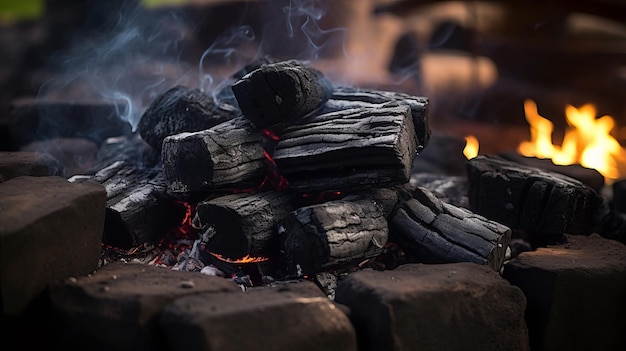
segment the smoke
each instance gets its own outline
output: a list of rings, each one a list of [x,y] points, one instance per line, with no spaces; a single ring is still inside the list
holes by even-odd
[[[56,54],[49,65],[56,71],[56,77],[42,85],[39,92],[39,99],[69,101],[101,100],[114,102],[120,108],[116,111],[120,118],[130,123],[134,130],[143,111],[152,100],[165,89],[188,79],[189,69],[180,61],[181,45],[189,30],[181,14],[174,11],[163,12],[146,10],[135,2],[130,2],[117,7],[108,2],[98,1],[89,1],[90,12],[86,20],[85,27],[81,29],[68,50]]]
[[[189,55],[182,57],[184,49],[192,44],[199,45],[202,39],[194,31],[199,23],[192,23],[183,13],[172,8],[162,9],[146,9],[137,1],[100,1],[90,0],[88,4],[89,14],[84,28],[80,28],[79,33],[68,50],[57,53],[49,65],[56,70],[56,77],[42,85],[38,97],[43,100],[80,101],[111,101],[113,106],[118,106],[117,115],[135,130],[143,112],[155,98],[168,89],[178,84],[198,88],[215,97],[232,83],[232,73],[259,58],[268,56],[278,59],[289,59],[312,60],[343,50],[346,29],[333,27],[325,30],[322,23],[327,15],[328,1],[312,0],[286,0],[250,3],[237,20],[206,47],[195,63],[188,61]]]

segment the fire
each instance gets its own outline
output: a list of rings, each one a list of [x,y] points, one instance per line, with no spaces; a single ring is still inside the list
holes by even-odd
[[[257,257],[251,256],[248,254],[245,256],[241,258],[237,259],[233,259],[227,258],[221,255],[216,253],[210,252],[211,254],[212,255],[221,260],[229,263],[238,264],[256,263],[260,262],[264,262],[269,260],[269,258],[265,257]]]
[[[463,151],[463,153],[468,160],[478,156],[479,147],[479,143],[477,138],[472,135],[470,135],[465,137],[466,143],[466,145]]]
[[[612,116],[606,115],[596,118],[596,107],[591,103],[578,108],[568,104],[565,109],[566,120],[569,126],[566,131],[561,146],[552,143],[553,123],[539,114],[536,103],[528,99],[524,103],[524,110],[526,118],[530,126],[530,141],[521,142],[517,151],[525,156],[551,159],[553,163],[558,165],[579,164],[585,167],[595,169],[602,174],[608,183],[621,177],[620,168],[623,168],[626,160],[626,152],[615,138],[610,134],[616,124]]]

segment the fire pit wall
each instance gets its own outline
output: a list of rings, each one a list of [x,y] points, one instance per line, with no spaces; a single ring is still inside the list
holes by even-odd
[[[623,345],[620,331],[624,324],[624,282],[626,249],[623,244],[596,235],[566,235],[567,242],[524,252],[503,266],[502,274],[475,263],[422,264],[406,263],[391,271],[367,268],[341,275],[332,301],[320,286],[309,279],[266,282],[261,286],[248,287],[226,277],[212,276],[136,262],[115,261],[97,269],[104,216],[103,189],[94,184],[89,192],[58,177],[40,175],[16,177],[1,183],[3,209],[11,199],[10,207],[30,205],[32,215],[12,221],[20,230],[2,229],[2,293],[5,342],[33,346],[41,341],[21,338],[24,332],[36,330],[49,344],[74,349],[203,349],[211,347],[290,350],[296,347],[308,349],[402,349],[406,348],[441,349],[533,349],[620,349]],[[73,190],[73,200],[64,200],[64,211],[41,216],[64,188]],[[50,189],[50,183],[57,184],[51,200],[42,189],[35,200],[29,195],[36,188]],[[66,230],[50,231],[56,222],[66,223],[72,217],[72,236]],[[25,262],[22,258],[35,248],[42,253],[35,253]],[[90,197],[89,205],[72,206]],[[77,228],[86,228],[79,236]],[[79,211],[71,215],[64,212]]]
[[[596,171],[543,164],[512,154],[480,156],[468,161],[462,155],[464,128],[484,133],[490,128],[450,118],[452,111],[473,111],[470,121],[500,122],[499,136],[513,120],[522,95],[546,103],[575,102],[580,96],[553,86],[568,66],[550,76],[516,75],[506,50],[491,51],[490,46],[465,46],[475,34],[448,23],[440,49],[479,50],[473,54],[492,54],[500,67],[500,79],[486,91],[480,78],[478,107],[468,109],[466,90],[440,94],[450,86],[430,84],[433,70],[424,70],[417,90],[411,78],[391,89],[328,86],[314,69],[289,66],[290,74],[306,85],[291,85],[277,96],[257,84],[274,81],[249,75],[244,83],[215,92],[224,104],[216,104],[197,90],[173,86],[142,115],[137,133],[113,116],[125,104],[73,104],[64,119],[81,120],[87,112],[107,116],[109,128],[94,135],[91,123],[72,130],[48,124],[56,151],[64,150],[65,137],[84,138],[81,157],[68,162],[60,152],[53,152],[58,159],[36,152],[2,152],[0,164],[0,279],[3,337],[7,344],[38,348],[40,339],[20,336],[35,331],[51,346],[108,350],[268,349],[365,350],[407,349],[626,350],[621,333],[626,328],[624,217],[619,211],[619,183],[610,188]],[[26,109],[14,109],[12,116],[24,116],[1,131],[19,144],[32,141],[32,126],[44,112],[62,105],[25,103]],[[416,40],[413,31],[398,41],[389,70],[394,74],[415,68],[410,44]],[[416,10],[407,1],[377,8],[377,14],[412,17]],[[267,56],[230,78],[233,84],[262,65],[276,63]],[[605,108],[621,111],[610,89],[596,95]],[[301,139],[306,136],[333,135],[315,147]],[[597,77],[580,86],[606,89]],[[280,244],[267,235],[274,230],[283,234]],[[306,94],[310,104],[291,104]],[[427,53],[421,58],[423,69],[432,61]],[[532,78],[518,91],[520,77]],[[505,140],[492,150],[509,149]],[[548,59],[543,64],[552,67],[559,60]],[[330,58],[336,51],[325,51],[320,56]],[[298,196],[282,196],[288,189]],[[242,262],[243,256],[260,262]],[[339,139],[348,146],[335,147]]]
[[[48,156],[35,153],[4,153],[2,207],[18,210],[2,212],[3,225],[2,258],[3,321],[15,332],[36,328],[61,347],[107,349],[187,349],[191,348],[264,349],[400,349],[418,347],[426,349],[502,349],[621,348],[626,266],[624,244],[591,232],[597,223],[587,212],[601,213],[603,201],[590,186],[559,173],[520,165],[499,157],[478,157],[466,162],[467,178],[414,171],[412,159],[410,172],[384,170],[374,183],[363,182],[360,173],[372,174],[382,162],[379,157],[352,170],[353,174],[328,175],[328,183],[315,183],[305,176],[299,185],[346,184],[345,179],[360,179],[340,189],[306,188],[305,194],[317,193],[321,198],[290,213],[276,210],[290,191],[280,190],[281,179],[265,180],[280,174],[280,162],[261,162],[263,173],[252,184],[270,184],[270,190],[243,190],[238,180],[223,187],[235,186],[236,194],[212,196],[196,203],[192,228],[198,236],[193,245],[180,248],[173,267],[166,265],[161,245],[151,259],[144,249],[156,234],[145,235],[155,211],[164,214],[173,201],[191,201],[190,192],[205,193],[205,188],[176,190],[194,184],[147,168],[116,162],[93,175],[71,177],[71,183],[58,176],[58,164]],[[428,149],[427,100],[389,93],[381,115],[390,116],[399,111],[413,138],[390,147],[414,152]],[[219,244],[238,255],[264,255],[288,267],[267,263],[244,263],[225,256],[214,265],[205,260],[215,238],[225,234],[239,232],[242,245]],[[311,121],[341,121],[349,131],[355,106],[341,102],[343,113],[322,111]],[[540,238],[551,245],[521,251],[511,240],[510,226],[516,228],[514,239]],[[250,207],[249,199],[266,205],[254,206],[272,226],[249,220],[236,209]],[[285,237],[277,254],[260,234],[275,231]],[[101,246],[101,238],[131,245],[124,255]],[[124,214],[128,197],[142,205],[140,220]],[[215,127],[234,126],[255,136],[259,130],[233,118]],[[55,266],[49,259],[24,261],[24,248],[37,248],[31,257],[55,257]],[[58,236],[68,218],[74,218],[72,235]],[[336,249],[332,244],[346,235],[349,239],[350,249]],[[508,225],[484,217],[468,209],[475,208]],[[387,224],[377,229],[372,224],[377,215]],[[222,226],[218,215],[202,216],[212,211],[228,218]],[[548,221],[531,220],[536,213],[553,219]],[[403,152],[390,152],[384,157],[394,160]],[[124,230],[113,230],[112,221],[120,222]],[[138,183],[129,188],[119,185],[128,180]],[[186,137],[213,131],[183,132]],[[360,91],[360,98],[381,95]],[[332,192],[339,200],[322,198]],[[417,101],[422,103],[420,110],[410,107]],[[163,142],[178,142],[179,134]],[[266,156],[267,148],[252,148]],[[217,158],[214,169],[226,162]],[[333,96],[323,104],[334,105]],[[340,88],[334,98],[346,93]],[[420,126],[415,128],[416,111]]]

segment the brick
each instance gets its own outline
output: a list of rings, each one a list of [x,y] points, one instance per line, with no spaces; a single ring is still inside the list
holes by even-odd
[[[529,331],[531,349],[536,350],[626,350],[626,339],[623,334],[626,328],[626,244],[604,238],[596,233],[589,236],[573,235],[566,235],[567,243],[543,248],[523,253],[504,267],[503,276],[523,291],[527,299],[526,319]]]
[[[19,176],[0,183],[0,287],[2,315],[16,315],[21,313],[35,297],[41,294],[49,283],[74,275],[88,274],[97,268],[105,213],[105,190],[101,185],[89,183],[74,184],[61,177],[39,177]]]
[[[124,263],[120,261],[115,261],[104,266],[93,274],[69,280],[53,285],[50,290],[50,299],[56,320],[60,325],[61,347],[66,349],[115,350],[168,350],[164,331],[159,327],[158,320],[164,307],[178,298],[203,293],[232,292],[241,291],[236,284],[224,278],[204,275],[196,272],[175,271],[170,268],[137,263]],[[178,341],[185,343],[184,338]]]
[[[204,294],[179,299],[165,309],[161,322],[168,335],[171,350],[177,351],[190,350],[241,350],[252,351],[259,350],[288,351],[295,350],[302,351],[353,350],[357,349],[355,332],[343,310],[328,298],[313,282],[304,281],[275,287],[257,287],[235,294]]]
[[[0,183],[18,176],[61,176],[63,167],[56,158],[48,154],[44,153],[21,151],[13,152],[0,152]]]
[[[497,273],[485,266],[472,263],[432,264],[434,265],[416,264],[403,265],[392,271],[365,270],[353,273],[339,282],[336,293],[336,301],[350,308],[350,317],[357,331],[360,350],[528,350],[528,336],[523,316],[526,302],[521,290],[511,285]]]

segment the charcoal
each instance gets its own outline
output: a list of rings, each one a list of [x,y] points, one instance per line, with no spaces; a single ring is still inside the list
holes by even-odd
[[[230,260],[236,260],[247,256],[268,258],[277,255],[278,245],[275,226],[277,222],[289,212],[294,210],[291,195],[282,192],[270,191],[231,194],[221,196],[198,203],[193,220],[194,227],[202,228],[203,235],[207,230],[209,239],[206,246],[209,251]]]
[[[181,223],[184,213],[166,194],[166,182],[160,167],[142,168],[124,161],[118,161],[92,175],[75,175],[68,180],[76,183],[95,182],[104,186],[107,194],[106,209],[103,238],[103,244],[124,249],[129,249],[148,242],[158,240],[164,231],[175,227]]]
[[[249,121],[242,117],[238,117],[206,130],[189,133],[181,133],[167,137],[164,141],[161,155],[165,176],[169,182],[168,189],[174,193],[185,193],[211,190],[218,191],[237,189],[242,190],[246,188],[258,186],[263,181],[266,171],[266,162],[261,135],[253,130]]]
[[[602,203],[602,199],[592,188],[573,178],[554,172],[518,164],[496,156],[477,156],[466,163],[468,178],[468,198],[471,209],[477,213],[508,226],[512,229],[525,231],[539,240],[542,236],[545,242],[559,238],[564,234],[590,234],[593,226],[593,215]]]
[[[292,60],[262,65],[257,69],[244,76],[232,86],[232,90],[245,117],[249,119],[259,130],[280,124],[290,124],[302,118],[309,116],[320,109],[331,95],[332,85],[321,72],[298,61]]]
[[[163,140],[168,136],[184,132],[193,132],[207,129],[235,117],[239,112],[235,107],[222,103],[218,104],[210,97],[197,89],[193,89],[182,86],[176,86],[167,90],[153,101],[143,114],[138,124],[138,130],[141,136],[151,147],[160,152]]]
[[[415,130],[417,144],[416,145],[418,154],[428,145],[431,134],[428,117],[429,107],[429,102],[428,98],[422,97],[418,97],[403,93],[390,91],[364,89],[360,89],[352,87],[336,87],[329,101],[325,104],[321,113],[325,113],[339,111],[347,109],[368,107],[371,108],[378,108],[385,104],[394,101],[410,107],[413,123]]]
[[[495,271],[499,272],[504,262],[506,252],[511,236],[511,229],[506,226],[474,213],[469,210],[443,202],[427,189],[418,187],[414,194],[414,198],[405,201],[390,222],[390,240],[400,245],[404,251],[412,255],[419,261],[423,263],[438,263],[471,262],[488,266]]]
[[[281,173],[289,182],[290,189],[301,192],[339,190],[366,188],[370,186],[383,187],[409,182],[413,159],[416,155],[416,138],[409,106],[395,102],[391,102],[382,106],[353,108],[319,115],[285,128],[276,146],[273,158]]]
[[[364,260],[381,254],[387,242],[389,234],[388,223],[382,210],[372,199],[363,199],[359,201],[336,200],[314,205],[299,208],[289,214],[279,221],[277,225],[281,244],[281,261],[287,278],[291,278],[353,266]]]

